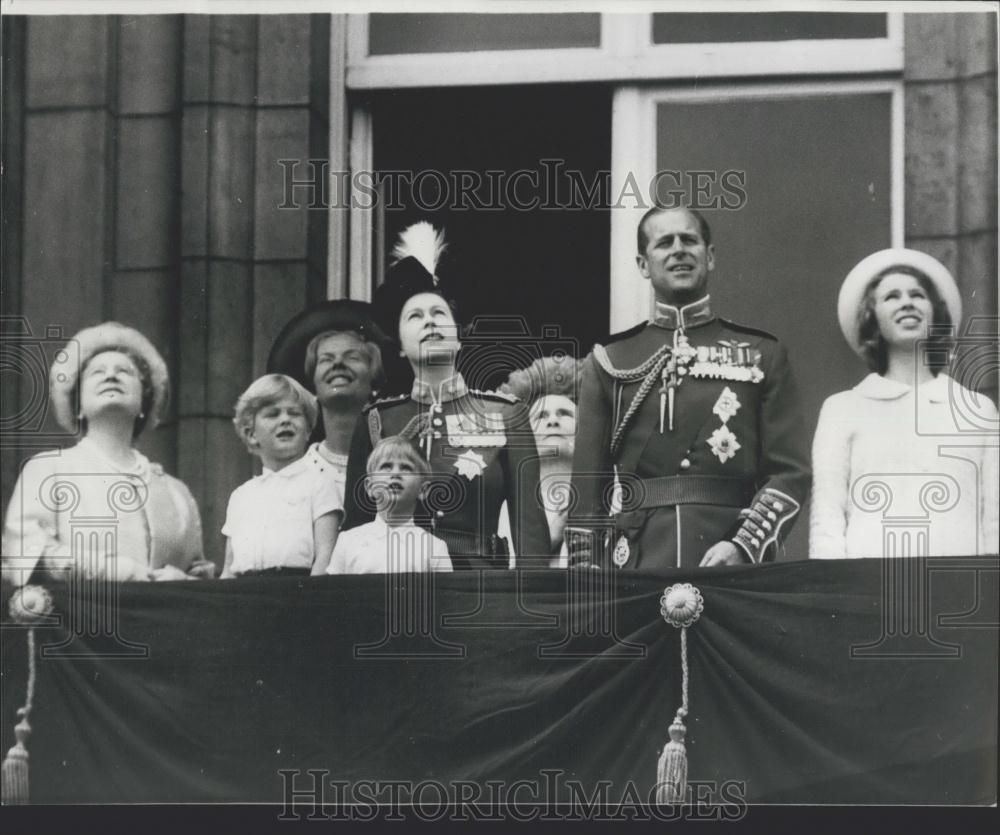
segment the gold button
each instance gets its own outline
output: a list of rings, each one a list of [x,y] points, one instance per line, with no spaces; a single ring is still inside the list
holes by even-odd
[[[441,517],[443,517],[444,513],[443,511],[439,510],[437,511],[436,512],[436,516],[440,518]]]
[[[680,467],[685,470],[690,468],[691,464],[690,460],[688,458],[684,458],[680,463]]]

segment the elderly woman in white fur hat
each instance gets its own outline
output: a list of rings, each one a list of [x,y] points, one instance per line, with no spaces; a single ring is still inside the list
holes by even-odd
[[[952,358],[952,337],[961,320],[961,300],[953,277],[941,263],[927,254],[907,249],[888,249],[866,257],[849,273],[839,293],[838,318],[847,343],[866,361],[871,371],[855,388],[829,397],[823,405],[813,445],[813,491],[810,527],[810,558],[838,558],[994,554],[998,553],[998,412],[992,401],[961,386],[945,372]]]
[[[26,462],[10,501],[3,531],[3,574],[18,586],[23,585],[37,567],[57,577],[71,571],[88,578],[111,577],[121,580],[166,580],[213,576],[214,564],[204,559],[199,511],[187,487],[137,451],[133,444],[146,426],[159,421],[168,401],[168,371],[161,356],[141,332],[114,322],[108,322],[80,331],[57,356],[50,373],[50,403],[56,420],[64,430],[82,436],[73,448],[40,453]]]

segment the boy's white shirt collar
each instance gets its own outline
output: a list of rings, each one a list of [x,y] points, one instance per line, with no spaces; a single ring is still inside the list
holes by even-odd
[[[384,536],[388,534],[388,531],[394,528],[399,528],[416,527],[413,517],[409,517],[404,523],[390,526],[383,518],[380,514],[375,516],[374,523],[377,531]]]
[[[273,470],[264,465],[261,474],[256,478],[265,479],[269,479],[273,477],[280,477],[287,478],[295,475],[307,465],[307,460],[304,454],[303,456],[279,470]]]

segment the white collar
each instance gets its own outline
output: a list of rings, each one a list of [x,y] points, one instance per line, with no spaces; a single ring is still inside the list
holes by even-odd
[[[131,466],[123,467],[112,461],[100,448],[94,441],[85,436],[75,445],[86,454],[99,461],[105,466],[116,472],[137,476],[144,479],[150,474],[153,466],[149,460],[132,446],[133,463]]]
[[[854,389],[858,394],[871,399],[882,400],[888,400],[897,399],[914,391],[914,386],[889,379],[875,373],[871,373],[860,382]],[[946,374],[940,373],[933,379],[916,387],[916,395],[931,402],[947,402],[953,382]]]
[[[413,517],[408,518],[405,522],[399,525],[389,526],[381,516],[377,514],[373,522],[379,535],[385,537],[391,530],[395,529],[399,530],[403,529],[416,527]]]
[[[261,475],[257,478],[268,480],[276,477],[281,478],[289,478],[293,477],[304,469],[307,465],[305,455],[295,461],[276,471],[264,466]]]

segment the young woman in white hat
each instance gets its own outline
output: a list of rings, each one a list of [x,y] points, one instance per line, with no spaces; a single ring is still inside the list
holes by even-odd
[[[160,421],[168,400],[168,372],[162,357],[141,333],[113,321],[81,330],[57,356],[50,372],[50,404],[58,425],[81,438],[74,447],[37,454],[24,465],[7,510],[3,534],[3,571],[16,586],[26,583],[35,568],[66,578],[71,571],[88,578],[110,577],[122,580],[162,580],[213,576],[214,564],[204,560],[199,510],[186,486],[140,453],[133,444],[146,426]]]
[[[945,373],[952,359],[953,337],[961,318],[961,301],[954,279],[942,264],[927,254],[907,249],[887,249],[866,257],[848,275],[839,293],[838,318],[848,344],[865,360],[872,372],[854,388],[828,398],[821,411],[813,446],[813,489],[810,532],[810,558],[836,558],[996,554],[998,550],[998,490],[997,409],[989,399],[965,388]]]

